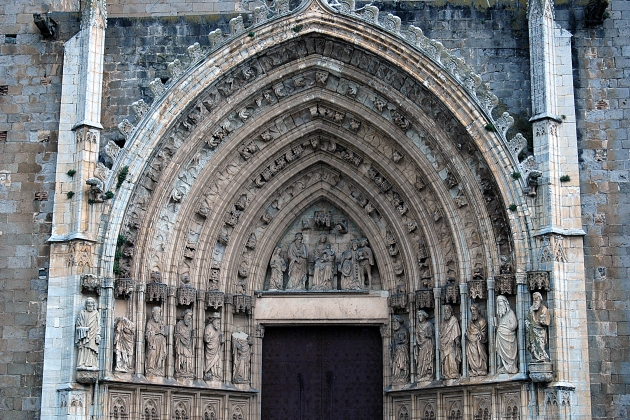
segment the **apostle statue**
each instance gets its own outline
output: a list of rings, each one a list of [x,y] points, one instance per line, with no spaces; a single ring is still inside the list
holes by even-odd
[[[477,304],[472,304],[471,309],[472,317],[466,332],[467,344],[466,351],[470,376],[485,376],[488,372],[487,334],[487,322],[480,314],[480,310]]]
[[[459,323],[453,312],[451,305],[444,305],[444,317],[440,329],[440,355],[442,371],[442,377],[445,379],[454,379],[459,377],[460,367],[462,358],[461,347],[461,331]]]
[[[151,316],[147,322],[145,335],[146,339],[146,363],[145,370],[147,375],[164,376],[164,367],[166,356],[166,339],[167,335],[166,328],[162,319],[162,311],[160,307],[154,307]]]
[[[505,296],[501,295],[497,297],[497,313],[498,317],[497,321],[496,344],[498,373],[508,373],[512,374],[518,372],[517,360],[518,350],[517,336],[516,332],[518,325],[517,317],[510,307],[509,302]]]
[[[182,313],[180,320],[176,324],[174,333],[175,351],[175,377],[180,378],[192,378],[194,375],[193,336],[193,330],[192,326],[193,322],[193,315],[192,310],[188,309]]]
[[[282,248],[278,246],[274,250],[270,262],[271,274],[269,286],[269,290],[283,290],[283,275],[287,268],[286,260],[282,257],[281,252]]]
[[[135,331],[133,322],[123,316],[115,319],[114,336],[114,350],[116,359],[115,362],[115,370],[121,372],[128,372],[133,371],[132,363],[133,351],[135,343],[134,340]]]
[[[374,264],[374,260],[373,253],[371,249],[368,244],[368,240],[364,238],[360,242],[360,247],[357,251],[357,259],[359,266],[359,270],[360,284],[363,286],[367,285],[370,289],[372,284],[372,276],[371,271]]]
[[[220,329],[220,314],[216,312],[211,315],[208,323],[205,328],[204,333],[205,353],[204,376],[205,380],[222,380],[221,351],[224,341],[224,337]]]
[[[333,288],[333,279],[335,258],[335,254],[329,242],[328,244],[326,235],[320,235],[320,242],[315,251],[315,261],[312,286],[311,290],[328,290]]]
[[[90,370],[98,370],[99,366],[98,360],[99,348],[101,337],[101,330],[100,315],[96,307],[96,301],[91,297],[86,299],[84,309],[80,310],[76,322],[76,342],[78,345],[77,369]]]
[[[422,310],[418,310],[417,315],[418,321],[415,333],[415,356],[417,372],[417,381],[430,381],[434,379],[435,347],[433,326],[428,319],[428,314]]]
[[[303,243],[303,234],[298,232],[295,237],[288,250],[288,255],[289,261],[287,290],[305,290],[305,288],[307,277],[307,264],[308,252],[306,247]]]
[[[533,303],[528,312],[527,318],[525,323],[526,327],[526,338],[527,348],[530,352],[533,362],[546,362],[550,360],[545,348],[548,341],[547,334],[547,329],[550,323],[550,317],[548,308],[542,303],[543,297],[538,291],[533,294]]]
[[[341,288],[344,290],[358,290],[362,289],[358,276],[358,272],[355,268],[356,260],[356,252],[358,248],[358,244],[357,241],[352,241],[352,244],[348,244],[346,250],[341,255],[341,260],[338,268],[341,273]]]
[[[251,367],[250,367],[252,348],[253,343],[252,339],[248,334],[241,332],[234,332],[232,335],[233,363],[233,383],[238,384],[245,384],[250,383],[250,377]]]
[[[409,345],[409,333],[403,318],[396,314],[393,318],[394,321],[393,326],[394,331],[392,345],[392,383],[407,383],[409,378],[410,368]]]

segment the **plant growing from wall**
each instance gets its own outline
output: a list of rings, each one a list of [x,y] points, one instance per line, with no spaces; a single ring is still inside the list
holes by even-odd
[[[118,190],[126,179],[128,175],[129,171],[129,166],[125,166],[119,170],[117,177],[116,190]]]
[[[565,182],[570,182],[571,179],[570,176],[565,174],[560,177],[560,182],[564,183]]]
[[[70,199],[75,195],[74,191],[68,191],[66,195],[68,199]]]
[[[66,172],[66,173],[69,177],[73,177],[76,173],[76,170],[72,169],[71,169]]]
[[[120,259],[122,256],[122,247],[125,243],[126,242],[126,238],[124,235],[120,234],[117,239],[116,248],[114,258],[114,263],[113,270],[114,274],[118,275],[122,273],[122,269],[120,267],[120,262],[119,264]]]

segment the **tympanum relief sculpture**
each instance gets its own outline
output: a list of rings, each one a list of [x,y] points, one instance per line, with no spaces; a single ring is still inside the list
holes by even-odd
[[[434,327],[428,319],[428,314],[420,309],[417,313],[418,320],[415,333],[414,352],[417,372],[416,381],[430,381],[434,379],[435,351]]]
[[[288,250],[289,264],[288,272],[289,278],[287,285],[287,290],[306,290],[307,270],[307,265],[308,251],[303,242],[303,234],[299,233],[295,233],[295,238]]]
[[[135,334],[133,322],[123,316],[115,319],[114,336],[115,366],[114,370],[120,372],[129,372],[133,371],[132,363],[133,357],[133,351],[135,343],[134,338]]]
[[[221,362],[222,356],[222,349],[224,341],[224,337],[221,332],[220,315],[218,312],[214,312],[210,317],[204,331],[205,354],[204,375],[205,380],[222,380],[222,366]]]
[[[282,247],[278,246],[274,249],[270,262],[271,274],[269,285],[269,290],[282,290],[284,281],[283,279],[284,273],[287,269],[287,265],[285,259],[281,256]]]
[[[456,318],[450,305],[443,306],[444,316],[440,329],[440,353],[442,376],[445,379],[455,379],[459,377],[462,357],[461,344],[461,330],[458,319]]]
[[[497,362],[497,373],[508,373],[512,374],[518,372],[517,360],[518,350],[517,336],[516,332],[518,325],[517,317],[511,308],[508,300],[505,296],[501,295],[496,298],[497,304],[497,323],[496,340]]]
[[[395,384],[402,384],[407,383],[409,379],[410,369],[409,344],[409,332],[404,320],[401,316],[395,315],[393,318],[393,328],[394,330],[392,344],[392,382]]]
[[[468,325],[466,333],[467,343],[466,351],[468,363],[468,372],[470,376],[485,376],[488,372],[487,334],[487,321],[481,315],[478,305],[474,304],[471,307],[471,320]]]
[[[176,324],[174,333],[175,349],[175,377],[180,378],[192,378],[194,375],[193,371],[194,369],[193,331],[193,315],[192,310],[188,309],[182,313],[180,320]]]
[[[315,250],[315,263],[311,290],[329,290],[333,288],[333,274],[334,276],[336,266],[335,261],[336,257],[335,253],[332,249],[331,245],[328,241],[327,235],[321,234],[319,239],[319,243]],[[328,225],[330,225],[330,221],[328,221]]]
[[[166,357],[166,344],[167,330],[162,318],[162,311],[160,307],[154,307],[150,317],[146,324],[145,339],[146,337],[146,346],[145,350],[146,354],[145,369],[147,375],[160,376],[164,376],[165,372],[164,368]]]
[[[78,346],[77,370],[98,370],[99,366],[98,359],[101,336],[101,328],[100,315],[97,309],[95,300],[91,297],[86,299],[84,307],[78,314],[76,324],[76,342]]]
[[[250,383],[251,377],[251,358],[253,341],[251,336],[242,332],[234,332],[232,335],[233,369],[233,376],[232,381],[236,384],[246,384]]]

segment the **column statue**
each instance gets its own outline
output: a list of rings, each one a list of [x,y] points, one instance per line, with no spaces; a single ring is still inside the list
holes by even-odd
[[[77,369],[94,370],[98,370],[99,366],[98,358],[101,335],[101,330],[100,315],[96,307],[96,301],[91,297],[87,298],[83,309],[79,312],[76,323],[76,342],[78,346]]]
[[[508,373],[512,374],[518,372],[517,360],[518,352],[518,345],[516,332],[518,325],[517,317],[510,307],[509,302],[505,296],[501,295],[497,297],[497,315],[498,315],[496,336],[497,368],[497,373]]]
[[[114,338],[115,366],[115,370],[121,372],[128,372],[133,371],[132,361],[135,342],[134,341],[135,332],[134,329],[134,324],[130,320],[123,316],[115,319]]]
[[[471,307],[471,312],[472,316],[466,332],[467,344],[466,351],[470,376],[485,376],[488,372],[487,329],[487,321],[481,316],[479,306],[474,303]]]
[[[409,379],[410,368],[409,345],[409,333],[403,318],[396,314],[393,318],[394,321],[393,326],[394,330],[392,346],[392,383],[407,383]]]
[[[220,314],[215,312],[210,317],[204,331],[205,354],[204,377],[205,380],[222,380],[221,352],[224,338],[220,328]]]
[[[533,303],[528,312],[527,318],[525,323],[526,327],[526,338],[527,348],[529,351],[533,362],[548,362],[550,359],[545,348],[548,341],[547,329],[550,323],[550,317],[548,308],[542,302],[542,295],[538,292],[533,293]]]
[[[417,313],[418,323],[416,327],[415,338],[416,338],[415,347],[415,356],[417,372],[417,381],[429,381],[434,379],[435,347],[433,326],[429,320],[428,322],[428,315],[424,310],[419,310]]]
[[[442,377],[445,379],[454,379],[459,377],[460,367],[462,358],[461,349],[461,329],[457,319],[454,315],[451,305],[445,305],[443,309],[444,313],[444,318],[441,325],[440,332],[440,355],[442,371]]]
[[[147,375],[164,376],[164,367],[166,356],[166,338],[167,334],[165,326],[162,319],[162,311],[160,307],[154,307],[151,316],[147,322],[145,335],[146,341],[146,354],[145,371]]]
[[[236,332],[232,334],[233,360],[233,383],[238,384],[245,384],[250,383],[250,376],[251,368],[250,366],[253,341],[251,337],[245,333],[241,332]]]
[[[192,325],[193,321],[193,315],[192,310],[188,309],[182,313],[180,320],[176,323],[174,335],[175,349],[175,376],[178,378],[194,378],[193,333]]]

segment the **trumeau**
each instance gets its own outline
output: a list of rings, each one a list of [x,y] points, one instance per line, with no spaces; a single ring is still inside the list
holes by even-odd
[[[260,419],[262,356],[265,326],[325,323],[380,326],[383,343],[383,418],[466,418],[472,415],[523,418],[528,411],[550,416],[558,402],[565,404],[564,418],[587,418],[588,404],[570,405],[588,396],[587,371],[573,367],[579,359],[569,348],[569,335],[585,336],[584,323],[571,323],[564,305],[568,284],[579,281],[582,247],[572,236],[534,234],[541,226],[540,213],[561,215],[563,200],[536,202],[532,197],[568,194],[558,186],[537,183],[549,179],[550,156],[540,151],[518,163],[527,141],[521,134],[505,139],[515,120],[506,111],[496,118],[491,114],[499,101],[465,62],[413,26],[403,27],[399,18],[369,5],[356,10],[354,2],[304,2],[291,11],[289,1],[281,0],[253,11],[253,26],[246,27],[241,16],[229,21],[230,34],[215,30],[209,34],[210,49],[194,44],[187,49],[188,61],[175,60],[167,66],[172,79],[151,81],[154,103],[133,102],[138,124],[124,120],[117,126],[127,141],[122,149],[112,141],[102,149],[114,161],[111,169],[99,164],[96,153],[79,157],[89,163],[90,211],[79,215],[88,242],[63,239],[54,245],[49,302],[64,300],[69,307],[51,308],[50,317],[73,319],[81,333],[76,350],[72,341],[47,344],[42,418],[87,418],[96,411],[117,419],[136,412],[146,417]],[[83,320],[97,301],[103,328],[98,349],[87,365],[85,337],[96,342],[95,328]],[[536,137],[569,137],[569,128],[536,124]],[[67,410],[68,397],[83,401],[80,409]],[[542,300],[556,310],[551,318],[544,314]],[[58,204],[56,223],[70,210]],[[62,349],[69,362],[53,365]],[[88,198],[79,197],[77,203],[85,208]],[[532,296],[539,306],[528,309]]]

